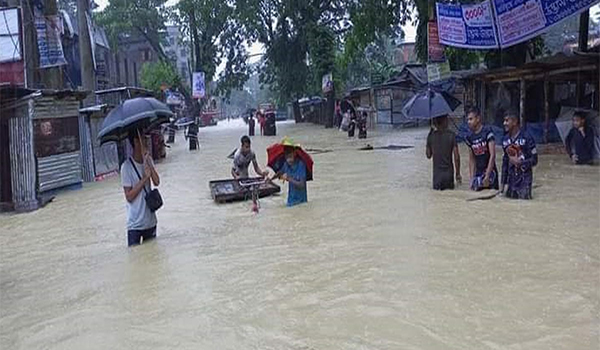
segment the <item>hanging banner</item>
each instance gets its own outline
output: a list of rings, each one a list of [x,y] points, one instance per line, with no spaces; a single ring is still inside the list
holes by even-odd
[[[66,65],[67,63],[65,59],[61,39],[61,35],[63,31],[62,20],[60,16],[36,16],[35,21],[39,54],[40,68],[45,68]]]
[[[205,87],[205,76],[204,72],[194,72],[193,75],[193,90],[192,94],[193,98],[204,98],[206,94]]]
[[[332,91],[333,89],[333,82],[332,73],[328,73],[328,74],[323,75],[322,80],[322,89],[323,93],[327,93]]]
[[[507,47],[520,43],[538,35],[550,27],[573,15],[577,14],[588,9],[599,1],[597,0],[534,0],[530,1],[520,0],[493,0],[500,45],[502,47]]]
[[[455,47],[477,49],[492,49],[498,47],[498,41],[496,35],[492,13],[491,5],[489,1],[485,1],[481,3],[473,5],[461,5],[436,3],[437,13],[437,23],[439,34],[439,40],[441,44]]]
[[[437,22],[433,21],[428,21],[428,62],[441,62],[445,61],[444,47],[440,44],[438,32]]]

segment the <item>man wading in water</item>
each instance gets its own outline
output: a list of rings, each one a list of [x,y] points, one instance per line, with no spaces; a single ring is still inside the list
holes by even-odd
[[[537,165],[538,159],[536,147],[534,139],[528,134],[521,130],[519,117],[513,112],[505,113],[504,124],[506,134],[503,140],[503,146],[504,152],[502,168],[502,190],[506,197],[517,199],[532,199],[533,167]]]
[[[443,116],[432,119],[434,127],[430,131],[427,138],[426,153],[427,158],[430,159],[433,157],[433,189],[438,190],[454,189],[455,185],[454,180],[456,174],[456,181],[459,185],[462,180],[460,172],[460,156],[456,140],[456,136],[453,131],[448,130],[448,120],[447,116]],[[454,155],[454,165],[452,163]],[[456,173],[453,172],[456,168]]]
[[[157,221],[156,214],[150,210],[146,202],[145,195],[151,191],[150,181],[157,187],[160,183],[160,178],[155,168],[151,157],[148,153],[144,153],[145,148],[142,143],[141,137],[138,131],[134,131],[129,133],[129,141],[133,148],[133,156],[125,160],[121,167],[121,180],[126,200],[127,216],[128,246],[139,245],[142,237],[144,241],[156,238],[156,229]]]

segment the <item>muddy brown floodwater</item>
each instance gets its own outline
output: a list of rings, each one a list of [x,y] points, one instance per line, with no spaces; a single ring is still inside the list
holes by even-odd
[[[413,145],[412,149],[357,151],[367,143],[349,139],[342,133],[310,125],[278,124],[278,138],[254,136],[253,146],[262,165],[266,162],[265,147],[287,134],[308,148],[333,151],[315,154],[315,181],[309,183],[309,204],[290,209],[284,206],[286,189],[281,196],[263,199],[260,214],[252,215],[250,202],[217,205],[211,200],[207,181],[230,176],[230,160],[226,158],[245,131],[240,120],[200,131],[201,151],[189,153],[181,135],[159,168],[165,205],[158,215],[158,240],[130,250],[126,246],[124,197],[117,178],[85,185],[82,190],[60,193],[53,203],[31,214],[0,215],[0,349],[279,349],[302,350],[361,349],[591,350],[600,348],[600,176],[598,167],[575,167],[563,156],[541,156],[535,175],[536,188],[533,201],[514,201],[500,198],[484,201],[465,202],[474,195],[465,188],[441,193],[431,191],[431,165],[424,157],[425,130],[370,131],[368,142],[374,146]],[[462,144],[463,175],[467,175],[467,151]]]

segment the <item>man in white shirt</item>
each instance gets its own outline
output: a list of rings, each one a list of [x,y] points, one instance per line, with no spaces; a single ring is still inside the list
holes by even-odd
[[[145,197],[151,190],[150,180],[157,187],[161,181],[155,168],[151,156],[145,151],[139,131],[130,132],[129,141],[133,148],[133,152],[132,157],[127,158],[123,163],[121,167],[121,180],[126,200],[127,216],[128,246],[139,245],[142,237],[144,241],[156,238],[156,229],[157,221],[156,214],[150,210],[146,202]]]

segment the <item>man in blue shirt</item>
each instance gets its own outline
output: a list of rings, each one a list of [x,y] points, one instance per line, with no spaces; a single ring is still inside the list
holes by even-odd
[[[586,120],[585,115],[581,112],[575,112],[573,116],[573,126],[565,140],[566,151],[572,160],[574,164],[581,165],[588,164],[592,164],[594,157],[595,150],[594,149],[594,133],[592,128],[586,125]]]
[[[288,193],[287,206],[290,207],[307,202],[307,198],[306,177],[307,171],[305,163],[299,158],[295,156],[295,147],[285,147],[285,157],[286,161],[276,176],[284,181],[289,181],[289,189]]]
[[[518,199],[532,199],[533,167],[537,165],[538,159],[537,151],[534,139],[528,134],[521,130],[519,118],[515,113],[510,113],[505,114],[504,123],[505,131],[507,132],[503,139],[503,146],[504,152],[502,168],[502,190],[506,197]]]
[[[471,189],[477,191],[484,189],[499,189],[498,173],[495,161],[496,157],[495,138],[493,131],[491,127],[483,125],[481,118],[481,114],[478,108],[475,107],[468,110],[467,116],[469,129],[471,130],[470,134],[465,138],[465,144],[470,148],[469,157],[469,169],[471,185]]]

